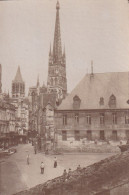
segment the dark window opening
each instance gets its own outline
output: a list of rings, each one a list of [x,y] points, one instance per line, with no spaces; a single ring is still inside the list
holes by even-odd
[[[63,125],[67,125],[67,115],[63,115]]]
[[[67,131],[62,131],[62,140],[65,141],[67,140]]]
[[[112,131],[113,140],[116,141],[117,139],[117,131],[115,130]]]
[[[88,115],[86,117],[87,124],[89,124],[90,126],[91,122],[91,117],[92,116]]]
[[[87,138],[88,140],[92,140],[92,132],[93,131],[89,130],[87,132]]]
[[[112,113],[113,124],[117,124],[117,114],[116,113]]]
[[[115,107],[116,105],[116,98],[113,94],[110,96],[109,103],[110,108],[111,107]]]
[[[129,130],[126,130],[126,135],[128,141],[129,139]]]
[[[104,113],[101,113],[100,116],[100,124],[104,124],[105,122]]]
[[[75,115],[75,122],[78,123],[79,123],[79,114],[77,112]]]
[[[105,140],[105,135],[104,130],[101,130],[100,133],[100,140]]]
[[[75,131],[75,139],[76,141],[80,141],[80,132],[79,131]]]
[[[129,112],[128,110],[125,114],[125,124],[129,124]]]
[[[99,103],[100,105],[104,105],[104,98],[102,97],[100,97],[100,102]]]

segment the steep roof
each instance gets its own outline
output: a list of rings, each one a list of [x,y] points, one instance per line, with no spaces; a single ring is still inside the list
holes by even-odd
[[[53,106],[54,109],[56,106],[56,94],[47,93],[45,94],[40,94],[40,100],[42,108],[45,108],[46,107],[48,103],[52,105],[50,106]]]
[[[76,95],[81,99],[80,108],[81,109],[108,109],[109,107],[109,99],[112,94],[116,97],[116,108],[129,108],[129,104],[127,104],[127,100],[129,100],[129,72],[114,72],[110,73],[95,73],[92,77],[90,74],[86,74],[85,76],[73,90],[62,102],[60,106],[59,105],[58,110],[72,110],[73,108],[73,99]],[[102,97],[104,98],[104,104],[103,106],[99,104],[101,96]]]
[[[21,71],[20,72],[20,68],[19,65],[17,71],[14,81],[19,82],[24,82],[22,78]]]

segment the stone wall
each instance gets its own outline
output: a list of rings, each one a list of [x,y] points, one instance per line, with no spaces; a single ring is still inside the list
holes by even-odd
[[[124,195],[126,195],[126,190],[128,193],[129,191],[129,184],[128,186],[129,180],[129,151],[119,154],[113,156],[100,161],[100,162],[94,164],[80,170],[76,170],[72,172],[68,178],[62,176],[54,179],[43,184],[41,184],[35,187],[25,191],[17,193],[17,195],[70,195],[118,195],[119,190],[120,190],[125,193]]]

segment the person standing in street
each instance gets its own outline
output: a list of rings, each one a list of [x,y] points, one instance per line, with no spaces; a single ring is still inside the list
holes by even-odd
[[[30,156],[31,155],[27,154],[27,165],[31,164],[30,163]]]
[[[41,162],[41,167],[40,165],[41,173],[42,174],[44,174],[44,164],[45,163]]]
[[[55,156],[54,161],[54,168],[58,167],[57,166],[57,158]]]
[[[35,155],[37,153],[37,149],[35,145],[34,147],[34,149]]]

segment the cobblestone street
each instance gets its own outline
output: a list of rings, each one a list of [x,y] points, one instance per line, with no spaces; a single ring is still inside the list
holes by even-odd
[[[67,168],[72,168],[72,170],[76,169],[77,165],[79,164],[82,166],[87,166],[91,164],[107,157],[114,154],[69,154],[59,155],[57,156],[58,162],[58,166],[55,170],[53,167],[53,161],[54,157],[53,155],[49,156],[50,155],[47,156],[43,155],[45,154],[39,153],[35,155],[33,147],[30,143],[25,145],[19,145],[17,148],[17,153],[14,154],[3,160],[1,160],[0,167],[0,175],[1,173],[0,180],[0,195],[10,195],[17,192],[24,190],[51,179],[56,177],[62,175],[64,168],[69,169]],[[40,165],[42,160],[45,164],[45,171],[44,175],[40,175]],[[31,154],[30,155],[30,163],[28,166],[26,162],[27,153]]]

